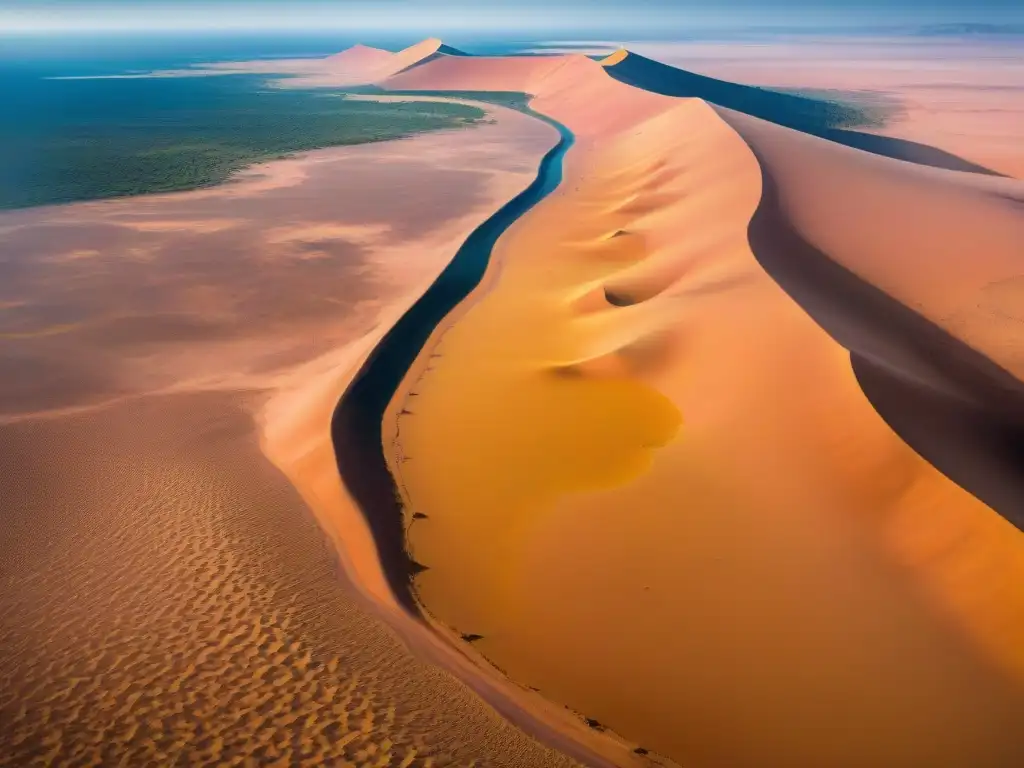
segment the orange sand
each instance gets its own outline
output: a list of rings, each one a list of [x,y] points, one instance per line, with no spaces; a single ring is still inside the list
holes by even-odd
[[[472,645],[510,676],[636,743],[687,765],[772,766],[1006,766],[1024,760],[1024,744],[1014,724],[1024,702],[1024,538],[1016,528],[919,457],[882,420],[859,388],[847,351],[872,325],[867,315],[815,322],[807,295],[789,296],[762,268],[746,231],[762,196],[762,174],[773,174],[785,217],[829,259],[1008,366],[1019,348],[1007,322],[969,309],[987,285],[1014,278],[1020,241],[1019,183],[913,168],[727,114],[736,131],[704,102],[656,97],[611,80],[594,61],[568,55],[560,59],[475,61],[438,58],[385,82],[397,88],[532,90],[533,107],[567,124],[578,136],[562,187],[503,237],[482,286],[435,332],[384,420],[391,464],[407,504],[412,556],[429,569],[415,580],[425,607],[457,632],[483,636]],[[898,349],[886,359],[914,373]]]
[[[942,474],[892,430],[892,397],[884,420],[862,389],[864,372],[901,381],[904,410],[933,397],[993,413],[1001,400],[977,389],[970,355],[921,357],[919,341],[944,331],[1005,373],[1006,421],[1019,418],[1020,348],[1017,319],[1021,184],[919,168],[833,146],[695,101],[646,94],[609,78],[599,64],[580,55],[481,59],[447,56],[432,39],[394,55],[361,47],[320,62],[293,62],[297,85],[377,82],[391,88],[528,91],[534,108],[567,124],[577,135],[561,187],[503,237],[482,285],[437,329],[385,417],[386,451],[407,506],[411,554],[429,569],[416,579],[416,589],[440,630],[434,636],[398,611],[374,556],[373,544],[336,475],[327,432],[330,413],[356,365],[416,293],[410,288],[377,309],[378,327],[275,380],[276,395],[261,412],[263,449],[293,481],[341,553],[348,573],[417,654],[451,668],[506,716],[590,762],[644,763],[599,733],[608,727],[626,742],[688,766],[924,766],[1001,768],[1024,762],[1018,717],[1024,705],[1024,537],[995,511]],[[867,287],[917,320],[888,327],[863,296]],[[1013,173],[1005,152],[935,142],[978,162]],[[303,227],[289,224],[273,232],[274,243],[301,243]],[[69,264],[88,264],[95,248],[75,246],[59,257]],[[483,659],[553,702],[509,686]],[[573,731],[572,711],[589,719],[593,740]],[[338,232],[319,223],[306,229],[308,239]],[[282,71],[277,63],[251,63],[245,71]],[[163,215],[157,229],[172,230],[183,217]],[[439,641],[477,634],[471,646]],[[372,240],[378,231],[367,227],[350,236]],[[517,750],[511,763],[539,765]],[[141,244],[136,258],[153,258],[152,246]],[[217,307],[200,292],[195,306]]]

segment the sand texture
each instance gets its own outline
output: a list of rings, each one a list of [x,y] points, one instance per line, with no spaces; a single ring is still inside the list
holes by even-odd
[[[290,483],[263,455],[266,404],[310,377],[310,369],[345,369],[377,326],[416,297],[475,225],[530,180],[551,139],[548,127],[501,110],[492,124],[383,144],[325,150],[251,169],[229,185],[192,193],[21,211],[0,216],[0,436],[0,765],[109,765],[570,766],[576,763],[521,733],[448,672],[416,658],[339,567],[338,554]]]

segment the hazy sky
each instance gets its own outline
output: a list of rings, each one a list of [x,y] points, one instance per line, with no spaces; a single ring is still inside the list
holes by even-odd
[[[654,33],[663,31],[666,37],[689,28],[760,26],[813,26],[963,22],[1024,23],[1024,0],[767,0],[0,0],[0,31],[68,30],[203,29],[300,30],[324,31],[329,29],[407,31],[442,33],[448,31],[530,32],[562,36],[575,32]]]

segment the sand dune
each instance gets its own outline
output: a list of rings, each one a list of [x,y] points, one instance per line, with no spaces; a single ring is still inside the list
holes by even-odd
[[[1024,71],[1019,54],[1020,38],[976,37],[927,38],[911,35],[881,37],[853,36],[806,36],[759,40],[756,44],[717,42],[630,43],[630,51],[713,78],[767,87],[819,91],[869,104],[881,102],[891,114],[884,126],[868,128],[849,138],[864,146],[897,151],[915,162],[957,162],[965,169],[976,166],[1024,179],[1024,150],[1020,127],[1024,122]]]
[[[527,90],[534,107],[577,132],[563,186],[502,238],[485,281],[438,329],[409,374],[385,421],[386,447],[407,508],[410,552],[426,569],[414,582],[427,610],[513,679],[582,714],[594,729],[611,728],[628,742],[685,764],[744,766],[1008,766],[1024,758],[1013,723],[1024,702],[1024,538],[1008,520],[1016,511],[982,490],[1016,482],[989,459],[967,480],[947,465],[950,435],[922,437],[892,414],[930,415],[901,405],[916,392],[958,399],[1015,422],[1017,391],[1012,311],[994,309],[1012,302],[1020,228],[1019,183],[914,167],[687,100],[648,92],[611,78],[600,64],[581,56],[457,60],[443,55],[383,82],[393,88]],[[879,328],[877,304],[858,285],[883,297],[888,326]]]
[[[680,69],[625,50],[620,50],[601,61],[611,76],[628,84],[670,96],[697,98],[846,145],[884,156],[947,169],[997,175],[993,170],[933,146],[852,128],[860,120],[857,110],[838,101],[832,103],[798,93],[790,93],[722,80]]]
[[[393,52],[378,48],[358,44],[339,53],[325,58],[322,63],[327,67],[343,72],[370,72],[385,67],[394,56]]]
[[[359,167],[360,147],[273,165],[236,186],[118,205],[73,206],[62,220],[45,211],[0,218],[7,246],[21,249],[45,235],[52,248],[39,263],[80,277],[60,282],[15,263],[0,306],[13,311],[3,354],[35,375],[5,385],[5,433],[17,446],[2,477],[23,511],[3,545],[18,588],[5,591],[0,649],[11,662],[0,708],[17,727],[14,757],[64,749],[41,734],[82,717],[143,760],[169,760],[193,743],[212,761],[238,757],[419,764],[571,765],[571,761],[515,731],[499,715],[588,764],[816,768],[929,766],[1007,768],[1024,762],[1024,539],[1020,524],[1021,341],[1018,334],[1022,184],[921,167],[859,151],[690,98],[649,91],[611,75],[629,56],[468,57],[431,39],[394,55],[362,47],[296,69],[303,84],[377,83],[392,89],[527,91],[532,107],[575,132],[561,186],[502,236],[481,284],[434,332],[384,415],[384,448],[403,503],[416,592],[433,633],[399,604],[370,529],[338,474],[330,438],[330,416],[359,366],[486,212],[522,188],[554,131],[523,116],[505,116],[476,144],[458,138],[460,167],[447,179],[454,140],[433,136],[429,196],[399,198],[429,139],[398,142]],[[223,249],[258,225],[260,263],[162,248],[188,222],[208,248]],[[338,590],[328,558],[280,475],[254,455],[257,443],[316,515],[356,590]],[[56,443],[66,458],[67,497],[42,499],[20,481],[40,469]],[[121,275],[103,264],[112,248],[152,280],[137,301],[108,312]],[[328,170],[335,156],[357,164],[375,195]],[[199,734],[177,695],[182,688],[219,729]],[[38,643],[57,621],[88,654]],[[159,267],[185,252],[201,279],[179,280]],[[97,469],[91,439],[131,448]],[[360,259],[343,298],[331,268]],[[84,758],[104,749],[67,731]],[[166,664],[150,667],[156,649],[174,649]],[[22,567],[28,555],[53,567],[36,572]],[[120,615],[111,594],[137,612]],[[330,216],[341,198],[350,217]]]
[[[893,401],[882,412],[916,450],[1019,527],[1024,529],[1024,490],[1019,471],[1024,433],[1024,336],[1019,315],[1024,220],[1018,211],[1024,188],[1011,180],[967,177],[915,167],[896,166],[835,148],[812,137],[782,135],[774,126],[732,113],[725,113],[758,154],[771,183],[765,204],[752,229],[753,242],[765,268],[836,338],[855,354],[859,372],[872,367],[872,380],[889,375],[904,381],[911,399],[934,397],[938,413],[905,420],[911,402]],[[939,412],[959,425],[950,433],[935,429]],[[821,203],[839,195],[848,201],[842,208]]]
[[[440,39],[430,38],[396,52],[363,45],[356,45],[337,54],[322,58],[310,58],[217,62],[195,66],[191,69],[168,70],[139,75],[117,75],[112,77],[172,77],[218,75],[237,73],[264,74],[277,76],[288,75],[287,79],[280,80],[275,84],[285,87],[343,87],[372,84],[440,57],[465,57],[465,53],[443,43]]]
[[[445,90],[486,90],[536,93],[538,82],[565,63],[567,57],[560,56],[523,58],[519,57],[475,57],[470,60],[447,56],[439,56],[409,71],[398,74],[386,81],[387,87],[395,89],[430,89],[439,85]]]
[[[201,66],[194,70],[176,70],[158,74],[174,76],[247,72],[291,76],[288,80],[279,81],[279,85],[297,87],[340,87],[373,84],[437,59],[466,57],[465,53],[433,37],[396,52],[362,45],[357,45],[329,57],[265,61],[219,62]]]

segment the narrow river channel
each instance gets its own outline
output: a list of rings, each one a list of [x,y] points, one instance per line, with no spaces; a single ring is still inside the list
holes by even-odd
[[[540,114],[528,113],[554,126],[560,132],[559,142],[542,158],[535,180],[474,230],[425,294],[397,322],[374,349],[340,399],[331,422],[332,440],[342,481],[359,506],[371,530],[383,571],[396,598],[409,611],[419,616],[420,610],[412,594],[411,579],[416,567],[406,553],[403,515],[395,483],[385,457],[382,436],[383,414],[404,377],[438,324],[479,284],[489,264],[493,248],[506,229],[558,187],[563,177],[563,158],[575,139],[566,127]]]

